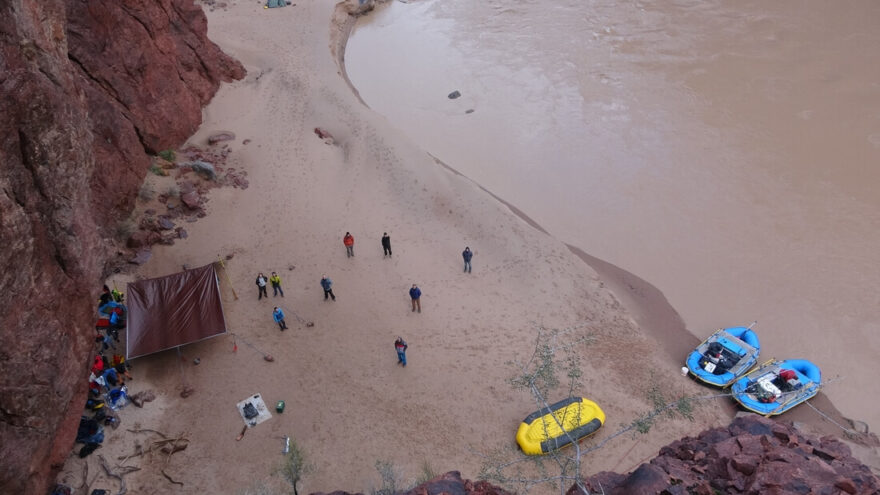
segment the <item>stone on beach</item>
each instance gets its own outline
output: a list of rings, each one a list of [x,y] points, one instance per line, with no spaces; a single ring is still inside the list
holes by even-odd
[[[317,127],[314,130],[315,134],[320,138],[327,144],[333,144],[334,140],[333,136],[327,130]]]
[[[147,262],[151,258],[152,252],[148,249],[142,249],[137,252],[135,256],[129,260],[130,263],[138,265],[141,265]]]
[[[230,131],[219,131],[212,134],[208,137],[208,142],[211,146],[221,142],[234,140],[236,137],[234,133]]]
[[[208,179],[212,180],[216,180],[216,170],[213,164],[205,161],[200,160],[196,160],[191,162],[187,162],[181,165],[183,167],[188,167],[198,174]]]
[[[168,217],[164,216],[160,216],[158,219],[158,225],[161,230],[169,230],[173,229],[175,225]]]
[[[198,192],[193,190],[185,194],[182,194],[180,198],[183,203],[189,208],[194,210],[199,208],[200,204],[200,196]]]

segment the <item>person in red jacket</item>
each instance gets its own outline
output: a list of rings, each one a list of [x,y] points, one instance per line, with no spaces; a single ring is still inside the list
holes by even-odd
[[[350,232],[346,232],[346,233],[343,239],[343,242],[346,247],[347,257],[353,257],[354,255],[353,249],[354,239]]]
[[[401,338],[403,337],[398,337],[394,344],[398,357],[398,364],[402,364],[403,367],[406,367],[406,357],[405,353],[408,347],[407,343]]]

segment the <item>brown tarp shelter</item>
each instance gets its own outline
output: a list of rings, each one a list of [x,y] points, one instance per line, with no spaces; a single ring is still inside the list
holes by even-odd
[[[205,266],[162,277],[129,283],[126,296],[128,308],[126,358],[130,359],[191,343],[226,333],[227,329],[222,307],[218,278],[213,263]]]

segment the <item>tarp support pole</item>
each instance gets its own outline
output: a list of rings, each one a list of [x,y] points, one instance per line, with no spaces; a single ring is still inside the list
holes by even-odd
[[[184,359],[179,345],[174,349],[176,349],[181,380],[181,383],[184,389],[188,388],[183,367],[183,363]]]
[[[218,256],[218,260],[221,267],[222,269],[223,267],[223,272],[231,289],[235,300],[238,300],[238,297],[235,291],[226,269],[225,264],[219,254]]]

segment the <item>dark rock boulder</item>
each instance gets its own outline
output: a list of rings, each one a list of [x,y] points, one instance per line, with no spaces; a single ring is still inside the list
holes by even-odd
[[[460,473],[456,471],[451,471],[436,477],[413,488],[408,491],[397,492],[397,495],[514,495],[509,492],[493,485],[485,481],[473,481],[462,478]],[[364,495],[360,493],[351,493],[343,491],[335,491],[328,493],[317,492],[310,495]]]
[[[185,194],[182,194],[180,198],[183,203],[189,208],[194,210],[199,208],[200,204],[200,197],[197,191],[193,190]]]
[[[175,227],[174,223],[171,221],[169,217],[165,216],[160,216],[158,219],[158,225],[161,230],[170,230]]]

